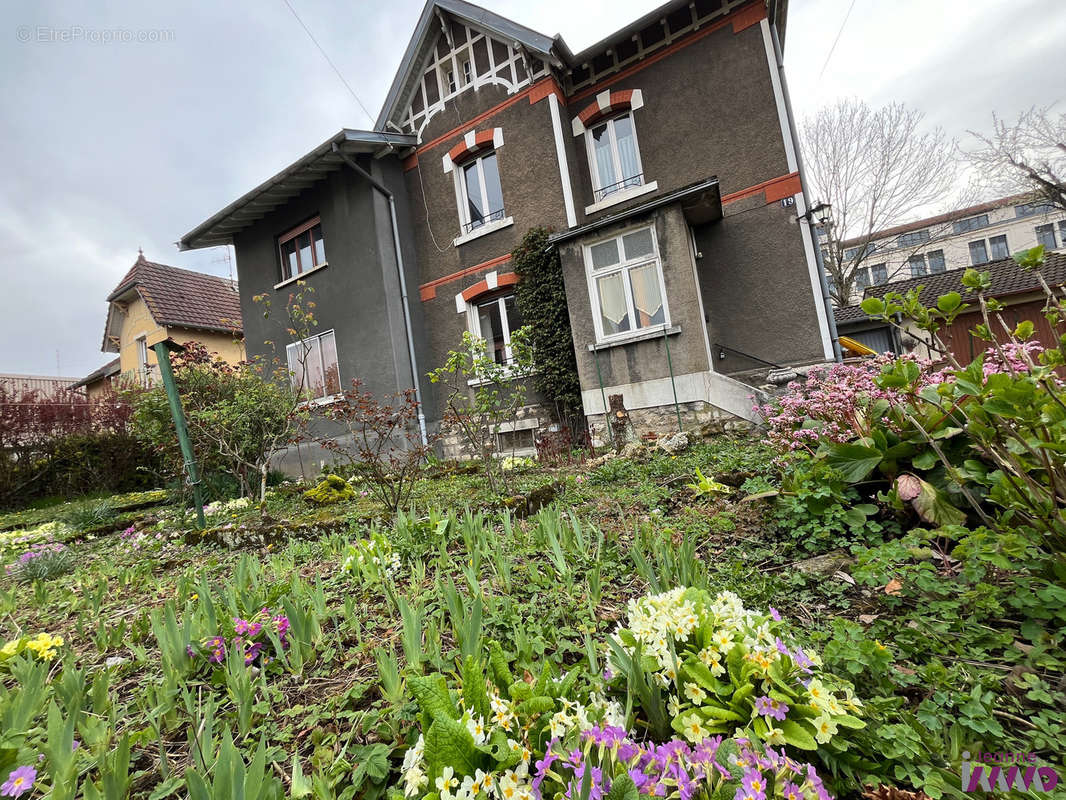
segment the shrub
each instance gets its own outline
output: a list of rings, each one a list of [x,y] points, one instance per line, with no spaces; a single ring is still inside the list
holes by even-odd
[[[72,551],[62,544],[52,542],[39,545],[21,554],[15,562],[6,567],[7,574],[24,583],[49,580],[72,571],[77,561]]]
[[[341,477],[334,474],[329,474],[318,485],[304,492],[304,497],[308,500],[319,505],[330,505],[351,500],[355,495],[354,489]]]

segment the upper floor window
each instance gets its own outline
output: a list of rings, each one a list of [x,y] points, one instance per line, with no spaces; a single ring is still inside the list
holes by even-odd
[[[1000,260],[1009,257],[1009,250],[1006,235],[997,235],[989,238],[990,251],[992,260]]]
[[[920,254],[916,254],[911,256],[908,260],[908,264],[911,277],[919,277],[927,274],[927,270],[925,256]]]
[[[921,229],[921,230],[905,233],[899,236],[897,242],[899,248],[907,247],[919,245],[930,240],[929,229]]]
[[[989,219],[987,214],[982,214],[977,216],[971,217],[953,222],[953,230],[955,234],[959,234],[983,228],[989,226]]]
[[[477,303],[473,320],[477,327],[473,332],[486,341],[487,351],[498,364],[504,365],[512,362],[511,338],[512,332],[518,330],[523,324],[513,293]]]
[[[876,244],[869,242],[864,245],[853,247],[844,250],[843,254],[845,261],[851,262],[859,259],[861,253],[863,258],[868,257],[876,252]]]
[[[292,385],[312,399],[321,399],[341,392],[338,357],[334,331],[329,331],[286,345],[286,356]]]
[[[1034,215],[1051,213],[1054,209],[1050,203],[1044,202],[1031,202],[1033,203],[1022,204],[1015,207],[1016,217],[1020,218]]]
[[[855,271],[856,281],[856,289],[861,292],[865,290],[870,284],[870,270],[866,267],[860,267]]]
[[[989,260],[986,242],[982,239],[968,243],[970,257],[971,261],[971,265],[977,265],[985,263]]]
[[[589,277],[595,324],[599,338],[603,339],[638,331],[640,329],[669,324],[661,262],[658,254],[654,228],[645,227],[585,247],[584,258]]]
[[[943,250],[933,250],[926,254],[930,274],[940,273],[946,271],[946,264]]]
[[[594,125],[588,129],[586,137],[594,190],[594,198],[597,203],[617,191],[643,185],[644,181],[636,133],[632,113],[628,112]]]
[[[871,279],[873,285],[880,285],[888,282],[887,266],[885,263],[871,265]]]
[[[494,151],[477,158],[461,167],[460,193],[461,197],[460,217],[464,234],[468,233],[488,223],[504,220],[505,215],[499,169],[496,152]]]
[[[320,220],[317,216],[281,235],[278,239],[282,268],[282,279],[292,278],[326,264],[325,250]]]
[[[1036,226],[1035,231],[1038,245],[1042,245],[1048,250],[1056,249],[1057,245],[1055,230],[1053,224],[1050,223]],[[1063,225],[1060,222],[1060,227]]]

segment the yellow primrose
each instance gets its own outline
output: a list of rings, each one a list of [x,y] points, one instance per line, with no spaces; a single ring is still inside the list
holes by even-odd
[[[828,743],[832,737],[838,730],[837,725],[828,714],[824,714],[813,721],[816,728],[816,739],[818,743]]]
[[[696,714],[691,714],[685,720],[683,730],[685,737],[695,744],[700,743],[710,735],[707,730],[702,726],[700,717]]]
[[[706,692],[699,686],[693,683],[686,682],[684,688],[684,693],[689,700],[696,705],[700,705],[706,698]]]

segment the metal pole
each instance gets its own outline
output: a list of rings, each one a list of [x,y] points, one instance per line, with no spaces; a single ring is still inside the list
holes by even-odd
[[[156,355],[161,377],[169,403],[190,484],[192,488],[199,530],[206,528],[199,473],[187,427],[170,360],[170,352],[166,342],[162,341],[152,345]]]
[[[601,401],[603,405],[604,421],[612,446],[615,445],[612,427],[610,423],[601,370],[598,358],[598,351],[590,344],[589,348],[593,353],[594,361],[596,368],[601,394]]]
[[[668,340],[667,327],[664,323],[663,328],[663,336],[666,349],[670,377],[679,432],[683,432],[682,422],[676,390],[676,386]]]

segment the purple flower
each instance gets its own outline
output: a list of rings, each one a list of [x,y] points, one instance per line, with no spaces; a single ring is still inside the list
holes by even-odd
[[[770,606],[769,610],[771,618],[775,621],[780,622],[782,618],[778,610]]]
[[[757,713],[765,717],[770,717],[776,720],[781,721],[785,719],[789,707],[783,702],[768,696],[759,697],[755,702],[755,706]]]
[[[236,634],[243,635],[248,633],[250,626],[247,621],[239,618],[234,618],[234,629]]]
[[[37,776],[37,772],[32,766],[21,766],[10,772],[7,781],[0,786],[0,796],[17,797],[31,790],[34,782]]]
[[[782,800],[803,800],[803,795],[799,786],[791,782],[787,781],[782,784],[781,795]]]
[[[767,782],[761,771],[755,768],[751,768],[744,772],[742,779],[742,787],[745,791],[745,796],[753,798],[756,800],[765,800]]]
[[[786,645],[780,637],[775,637],[775,645],[778,652],[783,655],[791,655],[790,651]]]

